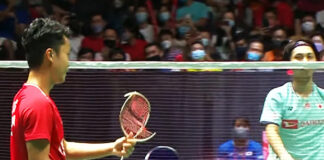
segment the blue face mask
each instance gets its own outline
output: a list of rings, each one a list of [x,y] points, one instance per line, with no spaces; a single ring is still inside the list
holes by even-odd
[[[170,18],[170,13],[168,12],[163,12],[159,14],[159,19],[161,22],[165,22],[169,20]]]
[[[99,33],[103,31],[104,27],[103,25],[97,24],[95,25],[94,26],[93,24],[92,29],[94,33]]]
[[[225,19],[225,21],[227,21],[229,26],[232,27],[235,25],[235,21],[231,19]]]
[[[201,42],[205,47],[209,45],[209,39],[205,38],[203,38],[202,37]]]
[[[178,29],[178,31],[181,37],[182,36],[183,36],[190,31],[190,27],[188,26],[180,26]]]
[[[248,52],[247,55],[247,59],[251,61],[259,61],[261,59],[261,55],[255,52]]]
[[[315,46],[317,51],[320,52],[323,50],[324,50],[324,47],[322,43],[314,43]]]
[[[204,58],[206,54],[204,50],[194,50],[196,51],[192,51],[191,56],[193,60],[200,60],[204,59]]]
[[[138,12],[137,14],[136,12],[136,16],[135,14],[137,22],[139,23],[143,23],[147,21],[148,15],[146,12]]]

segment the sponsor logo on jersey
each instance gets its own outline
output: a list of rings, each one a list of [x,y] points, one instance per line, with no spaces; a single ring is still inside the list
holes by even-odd
[[[284,120],[286,119],[282,120],[282,128],[289,129],[298,129],[298,120]]]

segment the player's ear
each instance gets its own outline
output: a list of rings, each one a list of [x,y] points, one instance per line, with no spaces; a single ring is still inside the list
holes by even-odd
[[[53,61],[54,51],[52,48],[47,48],[45,52],[45,57],[48,61],[52,62]]]

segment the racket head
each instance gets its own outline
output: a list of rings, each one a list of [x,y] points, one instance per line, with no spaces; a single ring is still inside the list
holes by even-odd
[[[147,131],[145,127],[147,123],[150,116],[151,107],[149,102],[145,96],[138,92],[134,91],[135,92],[130,92],[124,95],[124,97],[127,97],[121,109],[119,117],[121,127],[123,132],[125,136],[128,136],[132,131],[135,139],[139,142],[143,142],[149,140],[156,134],[151,132]]]

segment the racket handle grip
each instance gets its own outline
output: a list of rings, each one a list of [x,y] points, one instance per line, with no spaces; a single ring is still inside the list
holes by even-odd
[[[120,160],[124,160],[124,159],[123,155]]]

